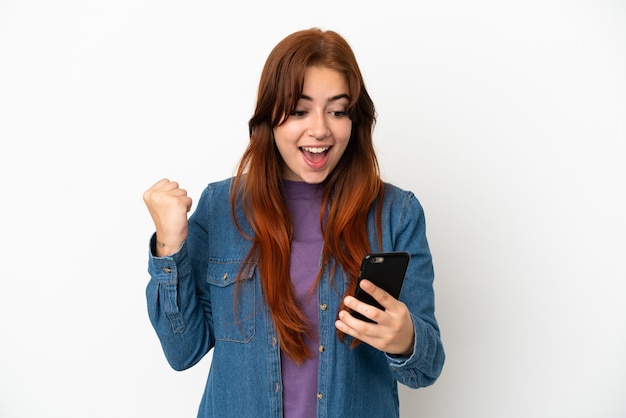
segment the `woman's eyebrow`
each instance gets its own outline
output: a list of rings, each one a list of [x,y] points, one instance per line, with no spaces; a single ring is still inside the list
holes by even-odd
[[[343,93],[335,96],[330,97],[328,100],[330,102],[339,100],[344,98],[348,100],[350,100],[350,98],[348,94]],[[310,97],[306,95],[303,94],[299,97],[304,100],[312,101],[314,100]]]

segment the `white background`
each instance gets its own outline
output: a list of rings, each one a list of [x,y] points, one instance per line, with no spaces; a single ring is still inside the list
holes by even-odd
[[[147,243],[153,227],[141,198],[143,191],[162,176],[178,180],[196,200],[206,183],[230,176],[247,142],[247,121],[253,110],[257,84],[265,58],[275,44],[290,32],[314,26],[341,32],[353,46],[380,117],[374,137],[385,179],[415,192],[425,208],[436,273],[437,313],[448,358],[443,373],[435,386],[415,391],[401,388],[402,416],[427,418],[626,417],[626,160],[626,3],[618,0],[442,1],[242,2],[115,0],[0,0],[0,197],[0,417],[194,417],[210,364],[210,356],[190,371],[176,372],[168,368],[146,314],[144,292],[147,281]]]

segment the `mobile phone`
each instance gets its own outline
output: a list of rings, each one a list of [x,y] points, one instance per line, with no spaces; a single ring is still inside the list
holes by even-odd
[[[360,288],[360,280],[366,279],[383,289],[396,299],[399,298],[407,268],[410,260],[410,255],[406,252],[382,252],[380,253],[371,253],[364,256],[361,265],[355,293],[354,297],[363,302],[374,306],[381,310],[385,310],[373,297]],[[351,310],[352,316],[368,322],[374,323],[376,322],[355,311]]]

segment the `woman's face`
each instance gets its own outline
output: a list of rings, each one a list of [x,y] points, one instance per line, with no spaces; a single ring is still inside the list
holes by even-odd
[[[274,128],[275,143],[284,162],[282,175],[284,179],[317,184],[323,182],[337,165],[347,146],[351,134],[352,122],[346,113],[349,102],[348,87],[345,77],[340,72],[320,66],[311,66],[305,72],[303,90],[295,111],[286,118],[281,125]]]

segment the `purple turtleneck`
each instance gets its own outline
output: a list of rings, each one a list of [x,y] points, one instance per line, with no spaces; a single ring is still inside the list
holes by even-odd
[[[323,238],[320,226],[320,212],[322,192],[322,186],[301,182],[284,180],[284,197],[292,219],[294,231],[291,253],[290,274],[294,288],[302,308],[310,323],[310,333],[305,339],[307,346],[313,357],[300,365],[296,365],[290,358],[281,353],[281,366],[283,385],[283,409],[285,418],[312,418],[316,417],[317,399],[317,383],[319,356],[318,305],[317,290],[311,291],[319,270],[320,257],[323,244]]]

